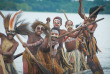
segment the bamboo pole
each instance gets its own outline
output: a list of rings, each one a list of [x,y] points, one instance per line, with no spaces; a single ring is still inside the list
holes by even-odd
[[[44,68],[36,59],[30,51],[26,46],[25,49],[31,57],[36,63],[42,71],[45,74],[47,71],[49,74],[51,74],[48,70],[45,69],[46,70],[46,72],[43,70]],[[23,41],[20,39],[20,37],[18,36],[18,34],[16,34],[16,36],[23,45]],[[42,66],[42,67],[41,66]],[[43,67],[43,68],[42,67]]]
[[[88,24],[83,25],[85,26],[79,27],[77,29],[73,30],[72,31],[62,35],[63,36],[57,37],[60,38],[66,36],[71,33],[75,32],[83,28],[87,27],[87,26],[100,21],[104,19],[105,18],[100,18],[102,19],[99,19]]]

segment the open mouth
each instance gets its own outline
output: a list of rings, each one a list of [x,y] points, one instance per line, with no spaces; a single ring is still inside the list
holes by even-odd
[[[41,31],[38,31],[38,33],[41,33]]]

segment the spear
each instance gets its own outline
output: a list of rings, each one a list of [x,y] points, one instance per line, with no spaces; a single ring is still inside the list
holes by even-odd
[[[68,18],[64,10],[63,11],[63,12],[68,22]],[[68,39],[68,35],[63,41],[64,42]]]
[[[100,5],[102,6],[98,6],[100,7],[96,9],[88,18],[88,19],[94,15],[97,11],[106,6],[107,5]]]
[[[43,66],[38,62],[34,56],[26,46],[25,49],[27,52],[36,63],[42,71],[44,74],[51,74],[51,72],[50,72]],[[18,35],[17,33],[16,36],[21,43],[23,44],[23,42],[19,36]]]
[[[78,28],[67,33],[62,35],[63,36],[57,37],[59,38],[69,35],[69,34],[77,31],[90,25],[99,21],[103,20],[105,18],[100,18],[102,19],[99,19],[88,24],[83,25],[85,26],[79,27]]]
[[[0,14],[4,20],[5,17],[1,11],[0,10]]]
[[[68,22],[68,18],[64,10],[63,11],[63,12]]]
[[[50,23],[50,18],[48,17],[46,21],[47,21],[46,25],[47,23],[49,30],[49,37],[50,47],[50,51],[52,55],[53,51],[52,46],[51,36]],[[54,58],[53,57],[51,58],[52,66],[53,74],[55,74],[55,70],[54,63]],[[51,55],[50,54],[50,56],[51,56]]]

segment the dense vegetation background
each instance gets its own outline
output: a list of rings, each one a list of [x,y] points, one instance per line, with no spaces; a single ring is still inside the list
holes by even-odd
[[[12,10],[10,11],[14,10],[12,11],[20,10],[20,9],[24,11],[33,11],[48,12],[62,12],[62,10],[65,10],[65,12],[74,13],[72,12],[77,13],[78,11],[79,4],[78,0],[0,0],[0,10]],[[90,1],[86,0],[83,0],[83,4],[85,12],[88,13],[90,7],[98,5],[106,5],[105,10],[103,13],[106,14],[110,14],[110,0],[94,0]]]

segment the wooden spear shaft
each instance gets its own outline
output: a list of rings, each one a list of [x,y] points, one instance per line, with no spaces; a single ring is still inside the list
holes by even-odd
[[[72,31],[62,35],[63,36],[57,37],[60,38],[66,36],[71,33],[75,32],[85,27],[87,27],[87,26],[97,22],[103,20],[105,18],[100,18],[102,19],[99,19],[90,23],[78,28],[74,30],[72,30]]]
[[[0,10],[0,14],[4,20],[5,17]]]
[[[44,67],[36,60],[36,59],[27,47],[25,47],[25,49],[31,57],[33,59],[42,71],[44,74],[45,72],[43,69],[45,68],[41,68],[40,66]],[[23,42],[18,35],[17,33],[16,36],[23,45]],[[47,72],[50,74],[51,74],[49,71]],[[45,70],[46,70],[47,69],[45,69]]]
[[[68,18],[64,10],[63,11],[63,12],[68,22]]]

